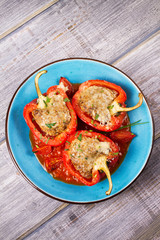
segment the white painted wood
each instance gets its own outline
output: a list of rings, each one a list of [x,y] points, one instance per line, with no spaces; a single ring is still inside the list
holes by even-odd
[[[6,111],[10,100],[16,89],[25,78],[38,68],[48,63],[58,59],[70,57],[88,57],[102,60],[107,62],[111,62],[137,43],[141,41],[158,28],[159,7],[159,0],[148,1],[150,0],[142,1],[98,1],[93,0],[91,1],[60,1],[9,36],[2,40],[0,46],[0,78],[3,84],[0,85],[1,98],[0,115],[0,139],[4,139],[4,126]]]
[[[160,237],[160,232],[158,232],[160,228],[160,177],[159,173],[160,165],[160,148],[159,150],[160,139],[156,141],[150,160],[148,164],[140,176],[128,189],[116,196],[104,202],[90,205],[72,205],[72,207],[68,208],[43,226],[26,238],[30,240],[35,239],[47,239],[70,240],[86,239],[87,240],[94,239],[105,240],[103,239],[117,240],[140,239],[154,239],[158,240]],[[146,238],[142,238],[144,234]],[[145,234],[147,230],[147,237]]]
[[[45,9],[45,6],[48,7],[54,2],[50,0],[39,1],[41,0],[35,0],[23,1],[25,0],[18,1],[14,0],[10,1],[2,0],[0,2],[0,16],[1,20],[0,29],[0,39],[8,34],[14,30],[19,26],[23,24],[31,19],[41,12]]]
[[[160,133],[160,120],[159,122],[160,116],[160,76],[159,72],[160,66],[160,58],[158,52],[159,52],[160,42],[160,31],[144,43],[129,53],[124,56],[123,58],[116,62],[115,63],[116,67],[120,68],[122,70],[127,74],[136,82],[143,92],[147,99],[152,113],[154,118],[155,128],[155,133],[158,134]]]
[[[159,77],[160,61],[158,57],[159,43],[159,37],[157,29],[159,25],[159,14],[160,6],[158,0],[114,1],[98,1],[94,0],[88,1],[61,1],[44,12],[4,39],[0,43],[0,125],[0,140],[4,139],[4,125],[6,112],[10,99],[18,86],[25,78],[38,68],[54,60],[69,57],[90,57],[112,63],[127,73],[140,86],[147,98],[154,116],[157,137],[160,132],[159,121]],[[160,239],[159,224],[160,204],[159,175],[160,164],[159,139],[157,139],[151,158],[147,166],[135,183],[122,193],[113,198],[101,203],[89,205],[70,205],[27,237],[29,239],[53,239],[68,240],[85,238],[86,239]],[[37,226],[45,219],[49,219],[50,213],[54,212],[62,204],[43,195],[29,185],[16,170],[7,151],[5,141],[2,141],[0,147],[0,178],[1,182],[0,189],[0,239],[15,239]],[[32,1],[33,6],[43,3],[39,1]],[[15,12],[18,3],[12,0]],[[18,11],[17,18],[27,16],[22,14]],[[31,1],[21,1],[22,3],[31,4]],[[5,1],[5,8],[9,1]],[[5,17],[9,16],[7,12]]]
[[[61,202],[52,199],[44,195],[35,189],[29,184],[24,179],[18,172],[15,167],[10,157],[5,143],[0,146],[0,184],[0,239],[15,239],[34,225],[38,223],[45,217],[62,204]]]

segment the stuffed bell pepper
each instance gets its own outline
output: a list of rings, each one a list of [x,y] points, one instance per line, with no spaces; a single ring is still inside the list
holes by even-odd
[[[77,117],[68,97],[65,92],[67,90],[63,83],[57,86],[53,86],[48,89],[46,94],[42,94],[39,88],[38,81],[41,75],[47,72],[45,69],[36,75],[35,80],[35,85],[38,96],[38,99],[33,100],[24,107],[23,115],[26,122],[28,126],[32,132],[39,140],[47,145],[54,146],[58,146],[62,144],[66,141],[68,135],[72,134],[76,130],[77,122]]]
[[[113,141],[107,137],[101,134],[94,132],[86,131],[82,130],[75,133],[69,136],[65,145],[65,149],[63,153],[63,160],[67,170],[75,177],[79,180],[84,184],[88,186],[91,186],[99,182],[101,178],[102,178],[106,175],[108,179],[109,183],[109,188],[106,192],[107,196],[111,193],[112,187],[112,183],[110,171],[116,164],[119,157],[119,149],[117,145]]]
[[[80,119],[92,127],[101,131],[109,132],[118,129],[121,125],[126,114],[125,112],[133,110],[141,106],[143,99],[142,93],[139,93],[139,101],[134,107],[126,108],[125,106],[125,102],[127,98],[125,91],[119,86],[113,83],[102,80],[90,80],[81,84],[78,91],[74,95],[72,100],[72,104],[76,112]]]

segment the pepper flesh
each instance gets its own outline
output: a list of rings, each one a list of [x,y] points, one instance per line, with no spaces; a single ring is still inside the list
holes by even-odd
[[[39,88],[38,84],[38,80],[41,75],[47,72],[46,70],[43,70],[36,75],[35,80],[35,84],[37,92],[39,98],[34,100],[26,105],[24,108],[23,115],[26,122],[28,126],[32,132],[40,141],[45,143],[47,145],[54,146],[58,146],[63,144],[66,140],[68,135],[72,134],[76,129],[77,125],[77,119],[76,114],[67,96],[63,89],[62,89],[57,86],[53,86],[48,89],[46,94],[42,94]],[[56,94],[56,95],[60,94],[63,98],[63,100],[68,99],[68,101],[64,101],[69,111],[71,118],[70,122],[67,127],[63,132],[58,135],[54,137],[46,134],[42,131],[33,118],[32,113],[32,111],[38,108],[42,109],[46,107],[45,104],[48,95],[52,95],[50,94]],[[38,100],[38,105],[37,103]]]
[[[139,95],[140,99],[138,104],[135,106],[131,108],[125,108],[125,102],[127,98],[125,91],[119,86],[113,83],[105,81],[106,80],[88,80],[80,85],[79,89],[75,94],[72,99],[72,104],[76,112],[80,119],[89,125],[98,130],[108,132],[113,131],[119,128],[121,125],[125,116],[126,116],[126,111],[130,111],[138,107],[142,104],[142,99],[143,97],[141,93]],[[97,120],[95,120],[80,108],[79,100],[81,92],[92,86],[97,86],[106,88],[117,91],[118,95],[111,104],[110,106],[112,107],[108,108],[111,116],[111,120],[106,124],[102,124]]]
[[[112,140],[105,136],[99,133],[86,131],[82,130],[75,133],[69,136],[65,145],[65,149],[63,153],[63,161],[66,167],[70,173],[84,184],[88,186],[90,186],[94,185],[99,182],[102,177],[103,177],[105,173],[109,181],[109,189],[106,193],[108,196],[111,192],[112,188],[112,184],[111,177],[109,169],[107,165],[107,161],[111,162],[110,163],[110,168],[113,164],[115,165],[119,157],[118,155],[119,151],[118,147]],[[79,139],[80,134],[83,137],[88,137],[97,139],[102,142],[109,142],[111,150],[108,156],[103,154],[97,158],[94,165],[93,164],[92,173],[92,178],[88,179],[84,177],[80,174],[78,170],[75,169],[71,160],[70,151],[70,146],[72,142],[76,139]],[[99,170],[103,170],[103,173],[99,172]]]

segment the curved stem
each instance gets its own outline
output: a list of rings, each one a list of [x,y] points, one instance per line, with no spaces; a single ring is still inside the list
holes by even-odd
[[[107,165],[107,157],[105,155],[101,155],[103,156],[98,157],[96,161],[95,160],[95,164],[93,168],[93,172],[95,170],[102,170],[104,171],[109,182],[109,188],[107,192],[106,190],[106,195],[109,195],[111,193],[112,189],[112,182],[111,175],[109,169]]]
[[[39,87],[38,82],[39,79],[42,74],[47,73],[47,71],[45,70],[40,71],[36,76],[35,79],[35,85],[38,96],[39,98],[42,94]]]
[[[139,96],[139,101],[138,102],[135,106],[127,108],[122,107],[121,108],[117,102],[113,102],[112,104],[113,108],[111,109],[110,110],[111,115],[112,115],[118,112],[126,112],[131,111],[138,108],[142,105],[143,100],[143,96],[142,93],[139,93],[138,98]]]

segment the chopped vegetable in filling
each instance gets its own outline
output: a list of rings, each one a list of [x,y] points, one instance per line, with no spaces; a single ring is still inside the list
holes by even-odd
[[[92,119],[99,121],[103,125],[110,121],[111,117],[109,109],[113,107],[111,104],[118,94],[115,90],[111,90],[111,89],[105,87],[95,86],[91,86],[80,93],[79,103],[82,110],[92,117]]]
[[[78,170],[83,177],[87,178],[91,178],[92,176],[92,169],[94,165],[97,158],[102,155],[108,155],[110,151],[110,143],[106,142],[100,142],[98,139],[94,138],[86,137],[82,137],[81,141],[78,139],[74,139],[76,140],[72,141],[70,149],[70,154],[71,160],[76,170]]]
[[[66,104],[61,95],[51,95],[53,96],[49,96],[45,102],[45,108],[42,109],[38,108],[32,111],[32,116],[33,114],[34,119],[41,129],[47,134],[51,136],[56,136],[63,132],[67,127],[70,122],[71,118],[69,110],[66,105]]]

